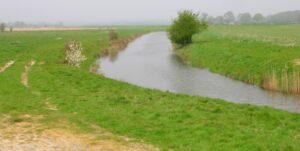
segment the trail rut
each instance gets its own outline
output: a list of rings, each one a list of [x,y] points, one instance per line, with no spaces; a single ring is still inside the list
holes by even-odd
[[[25,69],[21,76],[21,82],[24,86],[28,87],[29,86],[28,83],[28,74],[31,68],[36,62],[35,60],[31,60],[30,62],[26,64],[24,68],[25,68]]]
[[[12,65],[16,62],[12,60],[8,62],[2,67],[0,67],[0,73],[4,72],[5,70],[12,66]]]

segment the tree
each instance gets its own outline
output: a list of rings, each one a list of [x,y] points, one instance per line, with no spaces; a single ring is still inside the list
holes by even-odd
[[[268,22],[274,24],[299,24],[300,22],[300,10],[295,10],[297,11],[290,11],[282,12],[272,15],[268,16],[267,19]]]
[[[231,24],[235,22],[235,17],[233,13],[234,12],[229,11],[228,12],[224,14],[223,19],[224,23],[227,24]]]
[[[254,23],[259,24],[264,22],[265,18],[262,14],[258,13],[254,15],[253,18]]]
[[[223,16],[219,16],[215,18],[214,17],[213,23],[216,24],[224,24],[224,20]]]
[[[239,15],[238,18],[240,24],[250,24],[252,21],[252,17],[250,13],[243,13]]]
[[[197,33],[204,31],[208,26],[207,22],[203,21],[204,20],[199,19],[199,14],[188,10],[186,10],[178,13],[178,17],[175,19],[174,19],[172,24],[169,30],[170,38],[172,41],[173,42],[177,44],[184,45],[188,44],[192,42],[192,36]]]
[[[210,24],[213,24],[214,22],[214,17],[212,16],[208,16],[206,21]]]
[[[209,16],[208,15],[207,13],[201,13],[200,18],[201,20],[206,21],[207,21]]]
[[[299,23],[300,23],[300,16],[299,14],[296,18],[296,22]]]
[[[5,23],[1,23],[0,26],[0,31],[3,32],[5,31],[6,25]]]

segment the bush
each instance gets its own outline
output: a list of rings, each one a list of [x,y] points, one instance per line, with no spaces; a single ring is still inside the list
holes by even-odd
[[[188,44],[192,42],[192,36],[197,33],[204,31],[206,28],[207,30],[208,25],[206,22],[199,19],[199,14],[188,10],[186,10],[178,13],[178,17],[174,20],[169,30],[170,38],[172,41],[173,42],[177,44],[184,45]]]
[[[109,40],[112,41],[119,39],[118,38],[118,36],[115,30],[113,29],[112,28],[109,32]]]
[[[65,59],[68,64],[73,66],[80,67],[80,64],[87,59],[86,58],[83,54],[82,56],[82,51],[83,49],[81,43],[74,41],[69,41],[65,49],[65,55],[66,55]]]

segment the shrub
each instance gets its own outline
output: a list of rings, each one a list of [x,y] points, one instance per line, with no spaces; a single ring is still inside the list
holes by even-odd
[[[74,41],[69,41],[65,49],[65,55],[66,55],[65,59],[68,64],[73,66],[80,67],[80,64],[87,59],[86,58],[83,54],[82,56],[82,51],[83,49],[81,43]]]
[[[109,32],[109,40],[112,41],[119,39],[118,38],[118,36],[115,30],[113,29],[112,28]]]
[[[204,31],[206,28],[207,30],[208,25],[206,22],[199,19],[199,14],[188,10],[186,10],[178,13],[178,17],[174,20],[169,30],[170,38],[172,41],[173,42],[177,44],[184,45],[188,44],[192,42],[192,36],[197,33]]]

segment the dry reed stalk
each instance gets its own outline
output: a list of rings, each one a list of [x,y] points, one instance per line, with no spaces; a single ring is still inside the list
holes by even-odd
[[[278,91],[278,81],[277,76],[275,71],[272,71],[272,74],[265,77],[263,83],[263,88],[271,90]]]
[[[280,91],[286,93],[299,94],[300,92],[300,72],[298,71],[294,71],[290,73],[286,70],[282,70],[278,76],[274,69],[272,72],[272,74],[266,74],[262,83],[262,88],[263,88],[274,91]]]
[[[290,93],[290,89],[289,78],[288,72],[286,70],[282,70],[281,79],[281,85],[280,90],[287,93]]]
[[[292,84],[291,82],[292,88],[291,89],[291,93],[296,93],[294,94],[300,93],[300,80],[299,75],[300,77],[299,72],[300,71],[294,71],[293,73]]]
[[[101,52],[101,56],[114,56],[127,47],[128,43],[132,41],[141,35],[133,35],[135,36],[131,36],[128,38],[113,40],[109,41],[109,45],[110,47]]]

